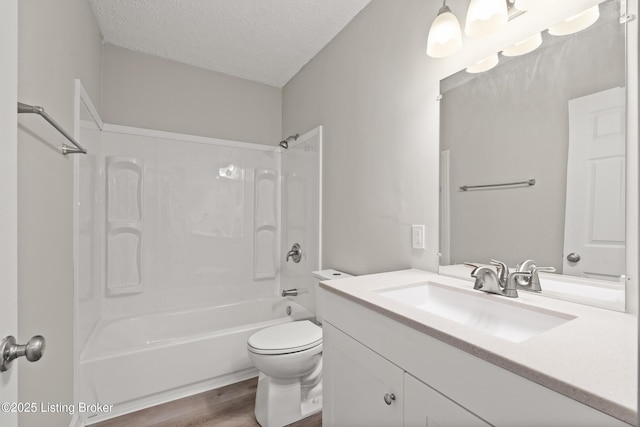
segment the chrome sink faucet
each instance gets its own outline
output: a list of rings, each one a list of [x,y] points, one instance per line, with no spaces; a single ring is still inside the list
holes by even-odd
[[[516,278],[524,276],[531,276],[531,272],[518,271],[510,272],[505,263],[492,259],[491,264],[497,267],[495,272],[493,268],[484,266],[474,268],[470,275],[475,278],[474,289],[496,294],[512,298],[518,298],[516,282]]]
[[[554,272],[557,270],[553,267],[538,267],[534,260],[528,259],[517,266],[517,271],[522,272],[529,272],[531,276],[521,276],[517,278],[516,283],[517,290],[518,289],[534,292],[541,292],[541,287],[538,272]]]

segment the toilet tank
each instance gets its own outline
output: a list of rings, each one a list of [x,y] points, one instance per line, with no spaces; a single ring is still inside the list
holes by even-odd
[[[330,269],[325,269],[323,270],[315,271],[311,272],[315,279],[314,286],[315,297],[316,311],[316,322],[322,325],[323,317],[323,308],[322,306],[323,302],[321,297],[320,299],[319,285],[321,281],[325,281],[349,277],[353,276],[336,270]]]

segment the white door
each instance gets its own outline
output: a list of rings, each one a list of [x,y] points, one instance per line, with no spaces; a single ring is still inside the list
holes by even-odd
[[[0,338],[17,334],[17,133],[17,32],[18,14],[17,0],[1,0],[0,5],[0,95],[0,157]],[[4,427],[17,427],[17,413],[8,411],[4,402],[17,403],[17,363],[13,363],[10,370],[0,373],[0,424]]]
[[[625,270],[625,88],[614,88],[569,101],[569,157],[568,161],[563,272],[572,275],[610,280],[617,280]]]

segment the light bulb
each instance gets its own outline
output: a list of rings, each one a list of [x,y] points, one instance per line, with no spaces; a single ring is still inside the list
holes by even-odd
[[[430,28],[428,37],[427,54],[432,57],[437,58],[447,57],[457,52],[462,47],[462,37],[460,25],[456,17],[451,11],[448,6],[444,5],[439,11]]]
[[[504,25],[508,22],[507,2],[504,0],[471,0],[467,13],[465,28],[465,34],[470,37],[483,37],[495,33]]]

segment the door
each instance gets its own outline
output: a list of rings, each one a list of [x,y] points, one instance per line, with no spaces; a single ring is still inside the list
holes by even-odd
[[[17,135],[17,37],[18,10],[17,0],[2,0],[0,4],[0,95],[0,157],[0,293],[0,338],[17,334]],[[0,423],[4,427],[17,427],[17,413],[8,411],[4,403],[17,403],[17,363],[14,363],[10,370],[0,373]]]
[[[569,156],[568,160],[563,273],[578,276],[610,280],[616,280],[625,272],[625,88],[614,88],[569,101]]]
[[[403,370],[326,322],[323,326],[323,399],[323,425],[336,426],[399,427],[403,425]]]

